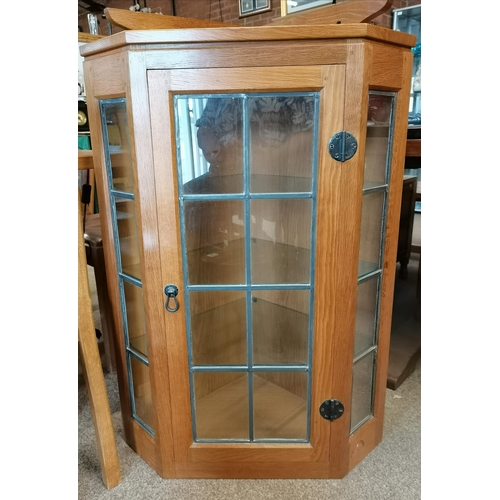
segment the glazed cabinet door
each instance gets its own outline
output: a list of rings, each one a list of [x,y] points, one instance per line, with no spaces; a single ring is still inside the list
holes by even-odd
[[[346,359],[352,362],[352,344],[340,339],[353,333],[337,330],[332,313],[336,282],[343,279],[342,257],[337,252],[336,238],[342,233],[336,218],[342,163],[333,159],[328,146],[333,135],[343,130],[345,65],[329,66],[162,70],[148,70],[148,83],[159,239],[165,306],[164,316],[174,456],[178,474],[186,474],[196,462],[200,468],[237,475],[239,469],[274,468],[271,474],[279,477],[281,468],[327,477],[333,442],[342,450],[347,450],[350,426],[347,418],[342,419],[344,405],[349,406],[351,379],[343,373]]]

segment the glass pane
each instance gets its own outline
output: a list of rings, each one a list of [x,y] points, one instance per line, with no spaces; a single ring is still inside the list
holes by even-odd
[[[177,101],[177,130],[178,138],[177,145],[180,150],[178,159],[182,175],[183,194],[206,194],[239,193],[243,192],[243,154],[242,131],[242,99],[221,97],[213,98],[203,98],[179,97]]]
[[[313,137],[314,111],[314,98],[309,96],[283,96],[252,97],[248,99],[250,131],[249,151],[251,180],[250,191],[255,193],[286,192],[310,192],[312,187]]]
[[[358,276],[361,277],[379,268],[381,255],[383,213],[385,197],[385,192],[376,192],[363,195],[362,202],[362,214],[360,236],[360,250],[359,257]]]
[[[246,301],[244,292],[220,291],[222,292],[191,292],[189,296],[191,317],[191,332],[193,361],[193,365],[230,365],[234,364],[247,365],[246,334]]]
[[[152,398],[149,371],[149,367],[142,363],[132,356],[128,355],[131,363],[133,389],[135,404],[135,414],[145,423],[154,430],[154,418]]]
[[[386,184],[387,159],[388,145],[388,136],[389,128],[381,126],[377,127],[370,125],[367,129],[364,182],[363,187],[365,189]]]
[[[249,439],[248,402],[248,379],[246,373],[222,372],[206,373],[202,372],[194,373],[196,421],[196,433],[198,439]]]
[[[309,291],[269,290],[271,291],[254,291],[252,295],[253,353],[253,364],[307,364],[308,360],[309,301]]]
[[[351,431],[361,422],[367,417],[371,415],[373,411],[372,406],[374,359],[375,353],[373,351],[353,366],[353,380],[351,406]]]
[[[311,199],[264,199],[251,201],[251,259],[252,283],[309,283],[310,277]]]
[[[364,282],[358,285],[357,296],[355,335],[354,357],[359,355],[368,348],[374,345],[375,341],[375,333],[377,314],[377,308],[378,288],[379,278],[375,277]]]
[[[394,97],[389,95],[383,95],[370,92],[369,97],[368,122],[365,155],[364,189],[387,183],[388,165],[389,135],[391,119],[392,107]]]
[[[254,413],[254,433],[255,439],[307,439],[307,372],[270,372],[262,373],[253,373]]]
[[[138,236],[137,223],[136,217],[135,204],[133,200],[129,200],[116,198],[116,207],[117,227],[119,242],[119,248],[121,259],[121,266],[123,272],[140,279],[141,277],[140,260]]]
[[[106,123],[108,140],[107,149],[109,153],[109,158],[111,166],[112,185],[113,189],[126,192],[133,192],[134,183],[130,150],[130,144],[127,114],[125,100],[112,103],[107,103],[103,104],[104,118]]]
[[[146,335],[144,308],[143,295],[142,288],[122,280],[124,292],[129,342],[130,346],[146,356],[148,355],[148,349]]]
[[[189,284],[245,284],[244,211],[242,200],[229,201],[201,201],[185,202],[184,207],[185,234],[187,251]]]
[[[241,12],[242,14],[246,13],[251,12],[254,10],[253,0],[242,0],[241,5]]]
[[[382,126],[386,127],[389,126],[391,115],[392,102],[394,97],[392,95],[382,94],[372,91],[369,92],[368,115],[368,126]]]

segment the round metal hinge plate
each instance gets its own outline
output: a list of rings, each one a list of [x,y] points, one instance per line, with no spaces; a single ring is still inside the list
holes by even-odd
[[[357,150],[357,141],[355,137],[351,134],[347,132],[343,131],[336,134],[330,139],[328,147],[331,157],[335,160],[341,162],[348,160],[353,157]]]
[[[333,421],[341,417],[344,413],[344,406],[342,402],[338,400],[334,399],[326,400],[321,404],[319,410],[321,416],[327,420]]]

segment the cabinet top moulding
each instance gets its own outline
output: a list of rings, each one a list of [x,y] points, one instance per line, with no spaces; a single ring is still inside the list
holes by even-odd
[[[272,41],[301,40],[336,39],[369,39],[408,48],[412,48],[415,44],[416,36],[386,28],[369,24],[356,23],[352,24],[302,26],[273,26],[181,29],[167,30],[130,30],[121,32],[85,45],[80,48],[81,56],[87,56],[129,45],[173,44],[182,43],[198,43]]]

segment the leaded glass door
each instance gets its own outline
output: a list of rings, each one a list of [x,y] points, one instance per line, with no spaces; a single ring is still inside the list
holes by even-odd
[[[317,144],[319,93],[315,92],[198,95],[175,94],[174,101],[183,264],[189,363],[194,442],[211,442],[309,442],[312,323],[315,233],[312,229],[316,206],[315,186],[317,158]],[[181,151],[194,143],[203,156],[196,170],[192,155]],[[295,147],[294,140],[302,142],[300,150]]]
[[[177,287],[179,295],[164,300],[179,304],[179,310],[165,313],[169,347],[169,369],[176,459],[212,461],[231,456],[233,460],[329,461],[331,424],[318,414],[321,401],[335,397],[333,359],[325,360],[333,351],[332,330],[323,316],[329,315],[325,308],[315,312],[317,290],[331,287],[335,267],[318,273],[317,260],[325,262],[328,249],[318,247],[318,235],[332,220],[318,217],[318,203],[331,204],[338,186],[331,182],[318,189],[319,180],[340,168],[328,154],[328,140],[343,127],[344,67],[331,67],[150,71],[148,75],[155,161],[160,240],[163,246],[162,273],[165,283]],[[168,197],[168,187],[174,188],[175,198]]]

